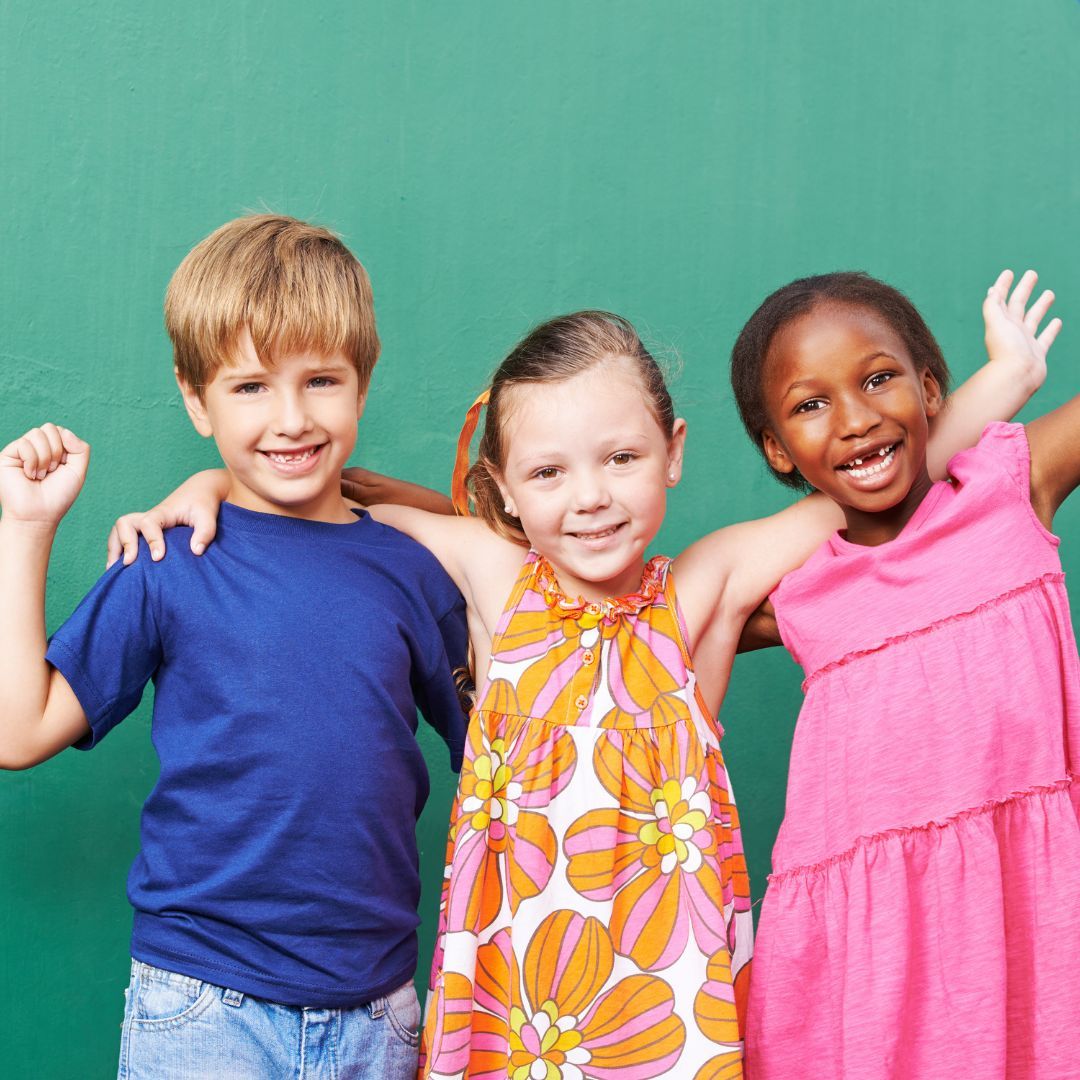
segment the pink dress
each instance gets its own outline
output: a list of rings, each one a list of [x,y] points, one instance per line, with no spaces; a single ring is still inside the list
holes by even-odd
[[[1043,528],[1030,505],[1028,443],[1022,425],[993,424],[978,445],[950,462],[951,482],[936,483],[897,539],[879,547],[857,547],[836,534],[772,596],[784,642],[805,671],[805,696],[794,739],[786,807],[760,920],[748,1015],[747,1075],[757,1080],[798,1077],[999,1080],[1080,1077],[1080,738],[1080,670],[1055,537]]]

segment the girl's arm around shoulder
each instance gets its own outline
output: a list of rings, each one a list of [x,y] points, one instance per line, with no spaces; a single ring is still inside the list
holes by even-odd
[[[830,535],[843,525],[843,514],[835,504],[820,494],[814,494],[772,516],[725,527],[692,544],[674,563],[680,601],[693,649],[707,637],[739,638],[743,626],[784,575],[800,566]],[[762,640],[756,647],[780,643],[778,638],[774,641]]]
[[[375,520],[399,530],[429,549],[461,591],[469,607],[492,633],[525,558],[526,548],[495,533],[479,519],[434,513],[411,506],[386,504],[367,507],[368,511]]]
[[[1025,425],[1031,455],[1030,476],[1032,505],[1039,519],[1047,529],[1051,529],[1055,514],[1064,501],[1080,483],[1080,395],[1057,409]]]

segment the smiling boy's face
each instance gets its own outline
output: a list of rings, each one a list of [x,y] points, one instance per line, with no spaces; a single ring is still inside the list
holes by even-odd
[[[180,383],[187,411],[199,433],[213,437],[232,480],[227,500],[245,509],[317,521],[346,522],[354,520],[340,492],[340,473],[353,450],[364,403],[357,371],[344,355],[292,354],[278,358],[271,368],[262,364],[246,330],[238,339],[236,363],[220,367],[200,397],[194,388]]]

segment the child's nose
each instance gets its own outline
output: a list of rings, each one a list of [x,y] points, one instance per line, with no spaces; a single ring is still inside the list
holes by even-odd
[[[610,496],[600,476],[592,473],[582,473],[577,477],[574,489],[574,509],[584,512],[601,509],[610,503]]]
[[[871,402],[862,396],[853,396],[842,400],[840,411],[841,434],[845,436],[858,436],[865,435],[880,422],[880,414],[873,406]]]
[[[300,395],[288,393],[281,393],[277,402],[277,409],[275,417],[275,426],[277,434],[285,436],[295,437],[310,429],[311,425],[311,420],[303,399]]]

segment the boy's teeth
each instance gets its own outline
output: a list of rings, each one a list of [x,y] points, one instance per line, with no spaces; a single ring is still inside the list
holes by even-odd
[[[315,452],[314,448],[309,448],[301,452],[294,453],[268,452],[268,456],[273,460],[279,463],[287,464],[305,460],[311,456]]]

